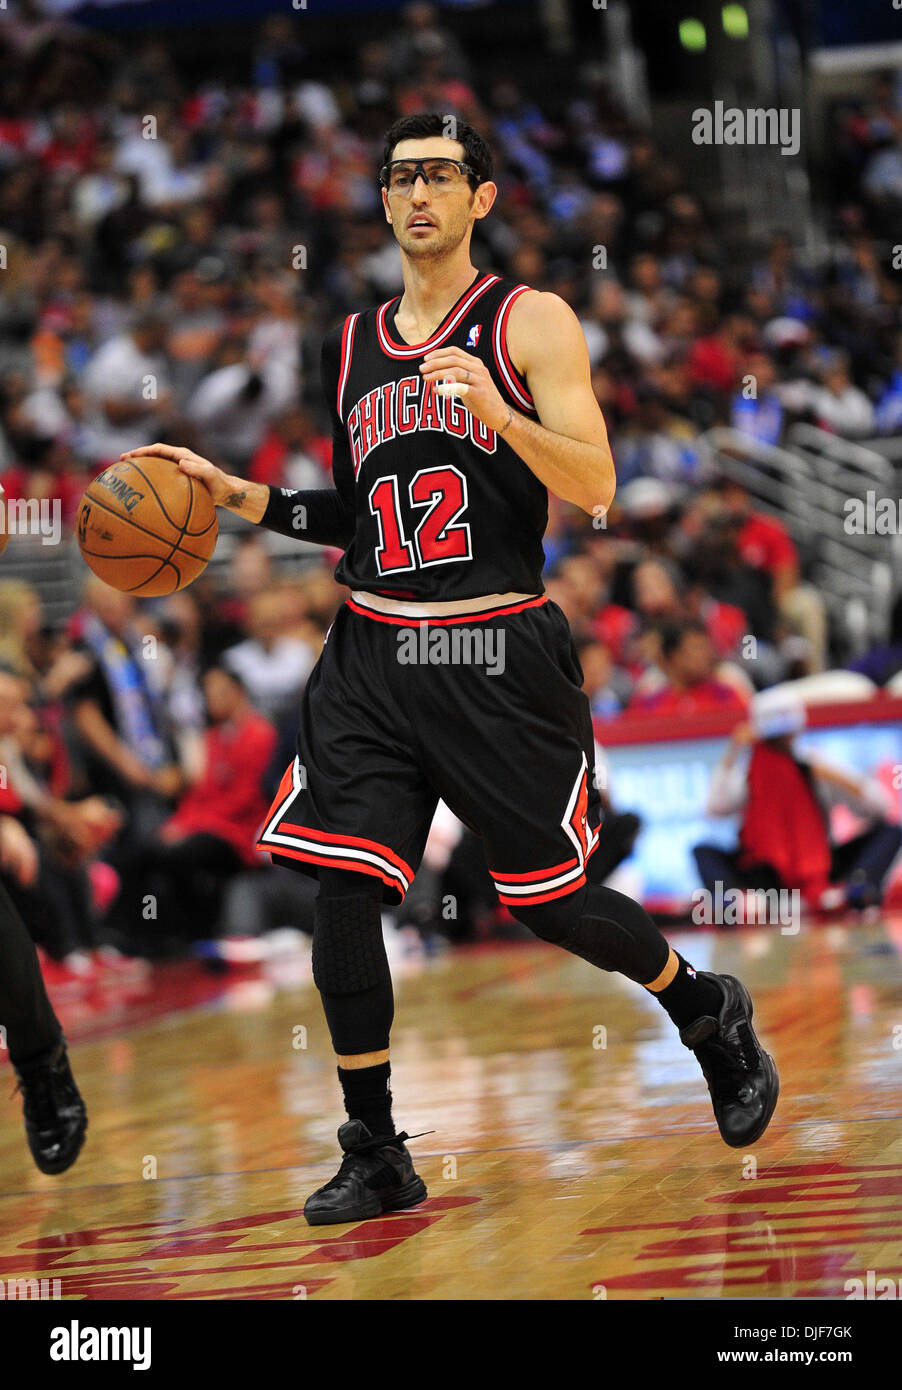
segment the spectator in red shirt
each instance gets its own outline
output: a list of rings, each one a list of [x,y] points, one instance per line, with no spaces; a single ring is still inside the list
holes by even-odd
[[[656,624],[662,621],[675,622],[692,617],[702,622],[712,641],[717,659],[726,659],[736,653],[743,635],[750,629],[743,610],[731,603],[718,601],[710,593],[696,585],[688,592],[684,575],[663,559],[650,556],[635,567],[632,577],[635,609],[646,624]]]
[[[628,710],[641,715],[677,719],[687,716],[723,711],[733,711],[739,716],[745,712],[746,703],[734,688],[714,678],[716,657],[712,641],[704,625],[697,621],[664,624],[661,633],[661,664],[667,683],[660,690],[634,695]]]
[[[59,518],[62,526],[72,527],[84,491],[91,479],[92,471],[82,467],[72,457],[61,440],[47,438],[29,440],[25,452],[27,456],[17,460],[2,475],[2,486],[9,499],[59,499]],[[35,509],[26,508],[23,514],[30,516]]]
[[[708,319],[715,324],[712,331],[696,339],[689,352],[688,363],[690,377],[695,386],[723,394],[734,391],[747,355],[743,350],[743,344],[748,328],[747,321],[738,315],[731,316],[720,323],[716,323],[716,312],[711,310]]]
[[[97,140],[97,132],[92,118],[74,102],[59,107],[51,121],[50,139],[41,152],[39,160],[46,171],[59,175],[82,175],[90,167]]]
[[[122,889],[110,912],[110,925],[133,942],[147,919],[143,913],[149,898],[154,901],[154,916],[150,918],[169,941],[214,935],[224,884],[242,869],[257,863],[253,844],[270,802],[263,792],[263,780],[278,737],[271,723],[253,709],[242,680],[221,665],[207,669],[203,682],[210,724],[205,736],[201,775],[183,793],[174,813],[162,826],[157,836],[137,848],[122,873]],[[146,940],[138,943],[151,954],[158,948]]]
[[[775,597],[779,598],[799,582],[799,566],[797,550],[785,526],[777,519],[753,510],[752,500],[746,490],[737,482],[728,479],[721,487],[722,501],[728,512],[742,523],[736,537],[741,557],[745,563],[757,569],[765,571],[771,576]]]
[[[169,844],[177,844],[198,835],[214,836],[232,846],[243,864],[254,864],[256,835],[270,802],[262,790],[262,780],[276,744],[276,731],[268,721],[253,708],[240,677],[222,666],[209,667],[202,682],[211,724],[204,737],[203,769],[198,780],[184,792],[173,815],[162,826],[160,836]]]
[[[722,502],[730,515],[741,522],[735,539],[744,564],[767,573],[771,577],[773,596],[786,629],[801,636],[807,644],[807,656],[803,664],[808,673],[824,670],[826,662],[827,626],[823,600],[817,589],[801,582],[798,552],[786,527],[775,518],[754,510],[752,500],[744,487],[731,479],[720,484]]]
[[[300,489],[325,487],[329,485],[331,465],[331,441],[316,429],[309,412],[301,406],[294,406],[272,423],[251,460],[249,476],[254,482]]]

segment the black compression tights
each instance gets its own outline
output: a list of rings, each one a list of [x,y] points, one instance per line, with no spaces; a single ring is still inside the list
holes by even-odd
[[[392,984],[383,942],[381,924],[382,885],[379,879],[351,871],[321,869],[314,930],[314,979],[320,991],[334,1049],[340,1056],[387,1050],[394,1011]],[[617,972],[644,986],[659,978],[669,958],[670,946],[641,906],[630,898],[602,885],[585,885],[574,892],[544,904],[512,908],[514,916],[542,940],[558,945],[601,969]]]

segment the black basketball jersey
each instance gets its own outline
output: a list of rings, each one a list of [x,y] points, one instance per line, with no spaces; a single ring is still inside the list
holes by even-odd
[[[333,477],[335,486],[357,518],[354,536],[335,572],[338,581],[354,589],[426,601],[463,599],[498,593],[542,594],[543,536],[547,521],[547,490],[505,440],[467,411],[462,399],[439,396],[418,370],[426,351],[454,345],[483,360],[504,399],[516,410],[537,419],[528,387],[511,362],[506,343],[506,328],[512,304],[531,287],[480,271],[425,344],[409,345],[393,328],[400,296],[376,308],[351,315],[324,338],[321,377],[333,420]]]

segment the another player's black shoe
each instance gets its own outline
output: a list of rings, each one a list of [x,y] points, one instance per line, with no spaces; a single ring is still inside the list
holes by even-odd
[[[308,1224],[331,1224],[360,1220],[416,1205],[426,1198],[427,1192],[424,1182],[414,1171],[412,1157],[403,1143],[409,1136],[405,1133],[390,1138],[373,1135],[361,1120],[349,1120],[338,1129],[338,1139],[344,1155],[337,1175],[307,1199],[303,1212]]]
[[[773,1058],[762,1049],[751,1024],[753,1004],[745,986],[733,976],[698,971],[699,976],[718,984],[725,996],[718,1018],[703,1016],[680,1031],[681,1042],[696,1053],[707,1082],[719,1131],[725,1143],[733,1147],[744,1147],[761,1137],[773,1115],[779,1093],[779,1079]]]
[[[20,1089],[24,1100],[24,1116],[27,1139],[34,1160],[40,1170],[47,1174],[60,1174],[74,1163],[83,1145],[88,1122],[86,1108],[71,1071],[65,1042],[61,1040],[46,1059],[16,1068]]]

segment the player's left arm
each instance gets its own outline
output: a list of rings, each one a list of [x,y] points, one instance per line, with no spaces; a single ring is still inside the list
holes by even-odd
[[[538,422],[511,407],[502,397],[482,360],[456,348],[436,350],[426,355],[420,370],[425,379],[463,382],[468,386],[462,404],[506,440],[538,478],[557,496],[578,506],[591,515],[604,515],[613,499],[616,483],[614,464],[602,413],[592,389],[588,350],[578,319],[565,301],[555,294],[532,291],[522,294],[511,308],[507,331],[507,347],[515,366],[526,380],[539,418]]]

